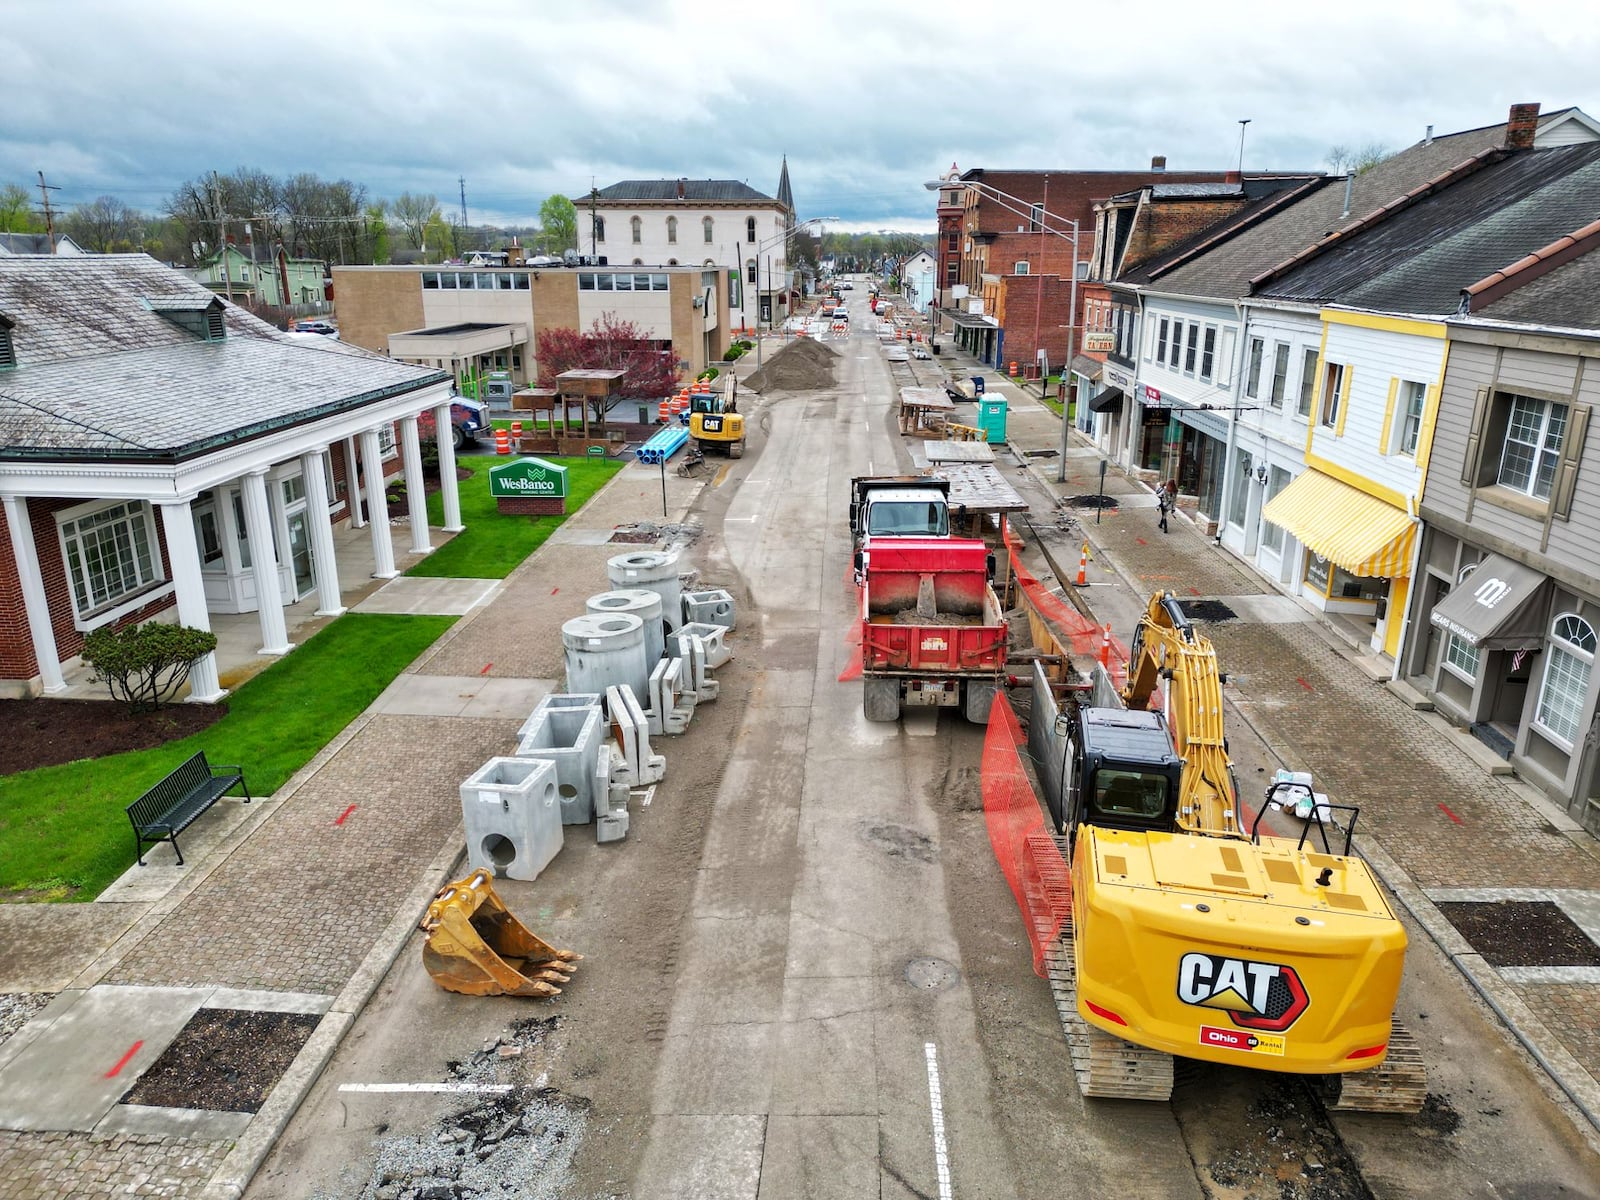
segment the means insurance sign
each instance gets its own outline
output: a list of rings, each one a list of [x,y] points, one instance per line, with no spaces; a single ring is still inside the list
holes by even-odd
[[[567,468],[535,457],[526,457],[489,468],[491,498],[537,498],[564,499],[567,495]]]

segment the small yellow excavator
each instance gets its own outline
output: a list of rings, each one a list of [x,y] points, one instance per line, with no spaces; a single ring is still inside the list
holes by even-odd
[[[744,417],[738,413],[736,395],[737,385],[731,370],[724,378],[722,391],[691,391],[689,422],[690,436],[695,447],[703,451],[717,447],[734,459],[742,457],[745,444]]]
[[[1170,1092],[1172,1056],[1326,1077],[1337,1108],[1415,1113],[1426,1099],[1426,1075],[1415,1044],[1392,1020],[1403,970],[1407,936],[1364,860],[1350,853],[1356,810],[1313,798],[1317,846],[1309,823],[1299,839],[1259,836],[1259,818],[1245,830],[1223,729],[1222,676],[1210,641],[1196,631],[1172,593],[1155,594],[1135,631],[1125,687],[1117,694],[1102,673],[1093,696],[1069,701],[1056,719],[1062,784],[1047,800],[1071,874],[1071,925],[1045,954],[1084,1095],[1163,1099]],[[1308,776],[1281,778],[1267,791],[1268,807],[1288,808],[1288,793],[1310,793]]]
[[[536,936],[510,913],[493,888],[489,871],[481,868],[439,890],[418,927],[428,935],[423,947],[423,964],[432,978],[445,990],[475,996],[504,995],[548,998],[558,995],[583,956],[567,950],[558,950]]]

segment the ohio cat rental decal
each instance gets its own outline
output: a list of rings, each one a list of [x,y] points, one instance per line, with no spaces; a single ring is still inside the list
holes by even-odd
[[[1200,1044],[1228,1050],[1283,1055],[1285,1040],[1281,1035],[1309,1008],[1310,999],[1296,971],[1285,965],[1191,952],[1180,958],[1176,993],[1185,1004],[1214,1009],[1227,1014],[1235,1028],[1202,1026],[1199,1033]]]

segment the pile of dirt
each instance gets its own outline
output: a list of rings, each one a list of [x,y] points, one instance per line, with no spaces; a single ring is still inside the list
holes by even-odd
[[[836,352],[811,338],[802,337],[797,339],[766,361],[764,366],[743,381],[743,388],[760,393],[774,390],[795,391],[828,389],[835,385]]]

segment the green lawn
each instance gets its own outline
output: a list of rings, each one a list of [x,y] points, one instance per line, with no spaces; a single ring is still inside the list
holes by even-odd
[[[492,579],[505,577],[545,541],[566,518],[502,515],[488,491],[488,468],[501,459],[470,458],[457,461],[475,474],[461,481],[459,491],[464,531],[433,551],[405,573],[413,576]],[[620,461],[608,459],[551,458],[568,467],[568,511],[575,512],[623,465]],[[436,492],[428,497],[429,522],[436,525],[442,523],[442,497]]]
[[[228,697],[229,712],[212,727],[189,738],[152,749],[34,770],[0,778],[0,896],[19,893],[34,899],[91,900],[134,862],[134,842],[125,807],[185,758],[203,748],[212,764],[241,764],[253,795],[270,795],[354,719],[409,664],[448,629],[455,617],[347,613]]]

